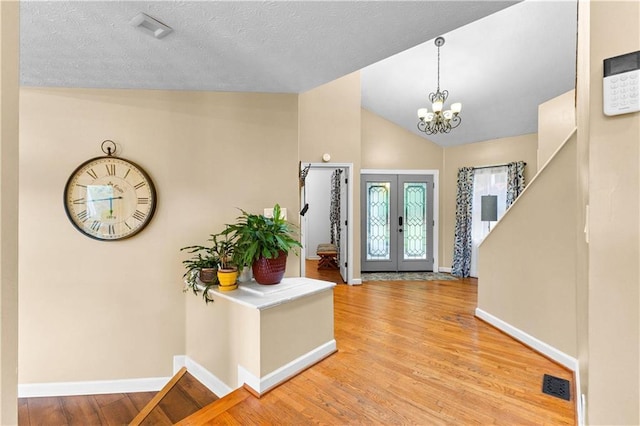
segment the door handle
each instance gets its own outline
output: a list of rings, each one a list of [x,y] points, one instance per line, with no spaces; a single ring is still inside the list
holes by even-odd
[[[399,216],[398,223],[399,227],[398,232],[402,232],[403,221],[403,217],[401,216]]]

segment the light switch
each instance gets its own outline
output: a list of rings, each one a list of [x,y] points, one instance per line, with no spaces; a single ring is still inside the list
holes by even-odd
[[[273,208],[264,208],[264,212],[263,214],[264,216],[269,218],[273,218]],[[282,219],[287,220],[287,209],[285,208],[281,208],[281,213],[280,215]]]

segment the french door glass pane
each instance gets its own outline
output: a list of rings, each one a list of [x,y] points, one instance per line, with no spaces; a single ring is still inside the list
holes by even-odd
[[[404,216],[405,220],[404,227],[404,251],[403,256],[405,260],[419,260],[426,259],[427,255],[427,229],[426,225],[427,207],[426,203],[427,191],[427,184],[423,182],[406,182],[404,185]]]
[[[367,182],[366,195],[367,193],[367,219],[366,223],[368,239],[367,240],[367,251],[366,256],[367,260],[390,260],[390,182]]]

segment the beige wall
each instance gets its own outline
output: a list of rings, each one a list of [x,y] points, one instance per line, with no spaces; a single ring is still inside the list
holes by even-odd
[[[20,113],[20,327],[20,383],[122,379],[171,375],[173,355],[185,354],[185,328],[192,318],[185,314],[185,298],[196,298],[191,294],[182,294],[181,246],[206,242],[209,233],[218,231],[238,215],[237,206],[256,213],[277,202],[291,211],[297,211],[297,95],[107,90],[22,89]],[[68,176],[82,161],[101,155],[100,144],[105,138],[117,141],[120,155],[142,165],[154,180],[158,194],[158,205],[155,217],[147,228],[131,239],[115,242],[97,242],[78,233],[65,216],[61,195]],[[299,275],[297,258],[291,256],[287,275]]]
[[[360,74],[356,72],[299,95],[298,99],[299,115],[299,158],[303,163],[322,162],[322,155],[328,152],[331,156],[331,163],[353,163],[354,180],[353,185],[355,195],[359,193],[361,160],[361,107]],[[354,224],[353,228],[354,242],[354,278],[360,278],[360,247],[358,243],[360,232],[360,208],[359,197],[353,196],[353,210]]]
[[[260,324],[261,328],[260,337],[260,369],[258,377],[263,377],[334,339],[334,331],[333,290],[331,289],[277,306],[260,311]]]
[[[444,149],[444,165],[441,177],[441,209],[440,238],[441,244],[440,262],[441,266],[450,268],[452,264],[455,226],[456,197],[457,189],[457,177],[458,169],[462,167],[477,167],[523,160],[527,163],[525,170],[525,181],[530,182],[537,170],[536,160],[537,144],[537,134],[529,134],[521,136],[505,138],[448,148]]]
[[[640,50],[640,2],[596,2],[582,3],[583,8],[590,4],[590,94],[586,100],[590,105],[588,129],[589,145],[589,201],[590,205],[589,226],[590,233],[589,254],[589,321],[588,420],[590,424],[640,424],[640,267],[638,262],[640,251],[640,200],[639,195],[640,179],[638,164],[640,157],[640,113],[608,117],[602,113],[602,62],[605,58]]]
[[[432,142],[414,134],[383,118],[365,109],[362,109],[362,169],[393,169],[442,170],[444,148]]]
[[[186,304],[188,323],[197,326],[187,326],[185,331],[186,343],[186,353],[189,357],[226,384],[231,388],[236,388],[238,379],[237,374],[239,364],[256,377],[260,377],[260,311],[219,297],[215,297],[215,302],[207,304],[199,297],[187,297]]]
[[[18,79],[19,62],[18,58],[19,36],[19,2],[1,1],[0,6],[0,186],[2,190],[0,194],[0,310],[2,314],[0,318],[0,424],[7,425],[17,424],[18,313],[18,269],[17,262],[18,234],[17,230],[18,216],[18,111],[19,98]]]
[[[568,136],[574,129],[576,124],[575,113],[575,90],[571,90],[538,106],[538,140],[537,169],[541,169]]]
[[[191,297],[187,298],[187,311],[188,323],[202,325],[195,327],[186,326],[186,354],[232,389],[236,388],[238,383],[238,366],[242,367],[256,378],[260,379],[334,340],[333,313],[333,290],[329,289],[284,303],[260,310],[213,295],[214,302],[206,304],[200,299]]]
[[[541,171],[480,245],[479,254],[478,308],[521,330],[572,357],[577,357],[576,314],[575,250],[576,230],[574,225],[576,204],[576,138],[575,134]]]

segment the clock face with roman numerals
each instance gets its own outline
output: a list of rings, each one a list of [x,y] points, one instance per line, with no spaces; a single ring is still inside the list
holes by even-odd
[[[151,220],[155,211],[156,201],[156,192],[152,181],[141,167],[132,162],[112,156],[105,156],[89,160],[78,167],[72,174],[66,184],[64,194],[64,204],[67,215],[74,226],[82,233],[92,238],[109,241],[128,238],[142,230]]]

